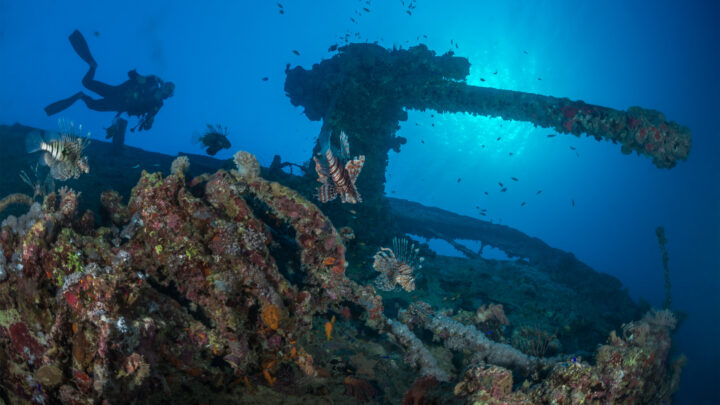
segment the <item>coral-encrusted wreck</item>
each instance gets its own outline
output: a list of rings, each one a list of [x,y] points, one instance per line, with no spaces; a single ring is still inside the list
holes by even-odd
[[[563,99],[465,85],[469,62],[451,55],[436,56],[423,46],[391,52],[370,44],[355,44],[309,70],[289,69],[286,85],[292,104],[305,106],[308,117],[350,134],[354,153],[366,155],[367,163],[357,183],[365,202],[348,211],[338,201],[316,206],[312,201],[317,179],[308,166],[304,177],[283,173],[280,159],[267,171],[247,152],[236,153],[234,163],[196,156],[173,158],[126,147],[123,154],[98,141],[88,145],[88,158],[104,160],[91,173],[58,190],[26,175],[1,177],[0,214],[12,213],[0,224],[0,405],[27,403],[91,404],[96,403],[268,403],[539,404],[669,403],[677,385],[684,358],[670,359],[670,333],[677,324],[671,310],[651,311],[633,302],[616,278],[596,272],[573,256],[512,228],[385,196],[383,191],[388,152],[405,142],[394,135],[408,108],[481,114],[528,121],[576,136],[583,133],[621,143],[623,152],[635,151],[650,156],[658,167],[668,168],[687,157],[690,145],[689,129],[665,120],[661,113],[633,107],[625,112]],[[407,234],[446,240],[465,255],[464,259],[436,255],[421,243],[413,254],[425,257],[422,271],[400,272],[413,292],[375,291],[372,255],[394,238]],[[22,141],[34,128],[0,126],[0,158],[8,172],[26,170],[29,163]],[[511,260],[488,260],[457,242],[467,238],[505,251]],[[155,174],[141,171],[141,167],[157,167]],[[30,185],[34,197],[19,193]],[[108,185],[116,191],[97,190]]]
[[[655,403],[668,400],[675,390],[683,360],[667,366],[674,318],[668,311],[657,312],[623,327],[621,337],[612,332],[607,344],[600,347],[594,365],[572,355],[547,357],[538,352],[524,352],[485,332],[487,327],[499,332],[507,322],[501,306],[488,307],[491,313],[466,317],[437,312],[420,301],[399,312],[399,320],[386,319],[381,299],[371,285],[361,286],[345,277],[345,248],[339,234],[320,210],[293,190],[258,176],[259,167],[250,154],[237,154],[239,169],[186,178],[187,158],[177,158],[170,175],[143,172],[126,207],[116,192],[105,192],[101,198],[110,227],[95,227],[93,213],[78,214],[78,194],[66,188],[50,195],[19,218],[9,217],[0,231],[0,250],[6,278],[0,285],[0,399],[10,403],[117,403],[132,398],[142,403],[195,403],[201,399],[215,403],[274,403],[286,396],[301,402],[330,396],[351,402],[383,401],[411,403],[451,403],[476,402],[496,404],[557,403],[561,401]],[[332,339],[318,338],[318,325],[331,312],[342,318]],[[418,337],[425,328],[443,346],[428,346]]]
[[[41,209],[37,204],[23,219],[7,221],[0,234],[1,249],[7,261],[7,278],[0,287],[0,385],[10,403],[35,402],[92,403],[100,399],[139,398],[146,400],[186,396],[189,388],[197,398],[208,390],[236,385],[275,384],[278,378],[291,378],[286,369],[291,364],[307,376],[317,376],[312,357],[300,343],[311,330],[314,316],[345,300],[366,308],[368,325],[381,320],[382,305],[371,286],[363,288],[345,278],[344,246],[334,227],[316,207],[288,188],[259,178],[221,171],[187,183],[181,169],[169,176],[143,173],[126,207],[120,204],[117,194],[110,192],[102,196],[107,212],[117,227],[94,229],[92,213],[77,216],[77,193],[64,189],[47,197]],[[255,213],[263,212],[264,222]]]

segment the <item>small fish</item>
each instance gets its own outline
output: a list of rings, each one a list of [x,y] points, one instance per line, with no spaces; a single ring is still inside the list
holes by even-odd
[[[512,180],[518,182],[516,181],[520,181],[515,177],[511,177]]]
[[[140,164],[136,164],[136,165],[131,168],[135,169],[140,168]]]
[[[498,183],[500,187],[504,187],[502,182],[498,182]]]
[[[284,14],[284,10],[282,9],[280,9],[279,12],[279,14]]]
[[[277,3],[277,5],[279,8],[283,8],[283,5],[281,3]]]
[[[519,205],[524,206],[526,205],[526,202],[523,202]]]
[[[483,144],[480,146],[483,148],[485,148],[485,145]]]
[[[513,154],[513,152],[509,152],[509,156],[512,156]]]
[[[536,195],[538,195],[542,193],[542,190],[538,190],[536,193]]]
[[[412,15],[411,11],[407,10],[406,9],[406,13],[410,16]]]
[[[522,52],[527,55],[529,53],[525,50]]]
[[[335,316],[333,315],[331,319],[331,321],[326,322],[325,327],[325,332],[328,342],[332,337],[333,326],[336,320]]]
[[[496,69],[494,73],[493,74],[493,75],[497,75],[498,71]]]
[[[357,23],[357,21],[353,18],[351,16],[350,20],[354,23]]]
[[[264,77],[263,76],[262,81],[267,81],[270,79],[268,77]]]
[[[484,216],[488,215],[484,212],[480,212],[479,215]]]
[[[548,134],[547,136],[548,138],[552,138],[556,136],[556,134]]]
[[[368,13],[371,11],[369,9],[364,7],[363,10]]]
[[[300,53],[296,50],[291,51],[296,55],[298,55],[299,57]]]
[[[328,48],[328,52],[332,52],[336,50],[337,50],[338,46],[338,44],[334,44],[332,45]]]
[[[571,200],[572,206],[573,207],[575,207],[575,203],[574,199]]]
[[[543,79],[539,77],[536,79],[539,80],[539,81]]]
[[[481,82],[485,82],[486,80],[484,78],[480,78]]]
[[[572,146],[570,146],[570,149],[574,151],[576,150],[576,148]]]
[[[99,31],[94,31],[94,36],[98,37],[100,35]]]
[[[423,36],[426,40],[428,38],[427,35],[424,34]]]
[[[460,183],[461,182],[461,178],[458,178],[457,181],[457,183]]]
[[[499,137],[495,140],[497,141],[501,140],[501,137]]]
[[[489,195],[487,191],[484,192],[485,195]]]
[[[421,140],[421,143],[424,144],[425,143],[424,140]]]
[[[507,190],[507,188],[505,187],[501,189],[501,192],[506,192]]]
[[[456,42],[455,47],[456,49],[460,47],[458,45]]]
[[[152,166],[156,167],[160,167],[160,164],[158,163],[153,164]]]

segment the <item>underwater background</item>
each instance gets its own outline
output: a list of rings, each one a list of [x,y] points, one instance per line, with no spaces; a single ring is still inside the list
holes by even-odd
[[[253,152],[264,167],[279,153],[284,161],[302,163],[310,157],[321,123],[309,121],[289,100],[283,89],[286,65],[309,67],[332,56],[329,46],[349,42],[376,42],[385,48],[408,47],[422,43],[439,54],[450,50],[472,63],[468,84],[551,95],[624,110],[635,105],[658,110],[693,132],[690,158],[671,169],[657,169],[648,158],[621,154],[618,145],[565,135],[547,138],[552,131],[521,122],[459,114],[411,111],[397,134],[408,140],[399,153],[391,152],[385,193],[455,212],[508,225],[575,255],[594,269],[618,277],[633,298],[659,308],[665,296],[662,261],[654,229],[662,224],[667,234],[673,307],[688,314],[674,336],[675,351],[689,357],[675,398],[678,403],[720,403],[720,349],[720,165],[717,133],[720,126],[720,6],[719,2],[631,1],[580,2],[566,1],[345,1],[282,1],[282,15],[276,2],[107,1],[28,2],[0,0],[0,124],[55,128],[58,117],[47,117],[41,108],[78,91],[87,66],[71,49],[66,37],[76,28],[84,34],[99,65],[96,79],[119,84],[134,67],[142,74],[155,74],[176,84],[175,95],[166,101],[150,131],[126,134],[126,145],[174,155],[180,152],[203,153],[191,138],[209,123],[227,126],[232,148],[218,153],[217,158],[230,158],[237,149]],[[94,112],[79,103],[59,115],[74,120],[101,140],[114,114]],[[431,241],[430,246],[440,254],[460,255],[442,241]],[[507,193],[499,193],[497,182],[509,183]],[[485,257],[502,257],[502,253],[486,250]],[[2,176],[18,176],[3,170]]]

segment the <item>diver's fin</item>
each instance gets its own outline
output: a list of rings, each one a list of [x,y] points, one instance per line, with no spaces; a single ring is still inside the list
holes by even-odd
[[[49,105],[44,108],[45,112],[49,116],[56,114],[68,108],[74,104],[77,100],[81,98],[83,94],[82,92],[79,92],[74,95],[68,98],[60,100]]]
[[[70,42],[73,48],[78,55],[87,63],[92,67],[97,67],[97,64],[91,54],[87,43],[85,39],[81,33],[76,29],[69,37]]]
[[[28,153],[33,153],[41,150],[43,139],[41,133],[37,131],[32,131],[26,135],[25,142],[26,149]]]

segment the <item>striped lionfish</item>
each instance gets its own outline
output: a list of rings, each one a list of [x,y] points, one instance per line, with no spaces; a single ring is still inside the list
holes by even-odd
[[[349,159],[349,144],[347,136],[343,131],[340,135],[340,150],[334,153],[331,143],[331,132],[324,129],[321,133],[320,137],[318,141],[322,147],[320,155],[320,159],[314,157],[318,179],[321,184],[317,190],[317,197],[321,202],[325,203],[333,200],[339,196],[342,202],[354,204],[362,201],[361,197],[355,185],[357,179],[363,167],[365,160],[365,156],[361,155],[353,159]]]
[[[83,151],[89,139],[85,137],[78,137],[76,133],[82,131],[82,126],[78,126],[77,131],[74,124],[60,121],[60,134],[54,134],[46,140],[39,132],[35,131],[27,135],[26,140],[26,148],[29,153],[33,153],[39,151],[44,151],[43,162],[49,166],[52,178],[62,181],[72,178],[77,179],[83,173],[89,173],[89,167],[87,157],[83,155]]]
[[[419,256],[419,248],[416,248],[414,244],[410,244],[407,238],[393,238],[393,249],[381,248],[374,256],[373,268],[381,274],[375,280],[375,286],[379,289],[385,291],[392,291],[398,285],[408,292],[415,290],[414,270],[422,268],[421,264],[425,259]]]

